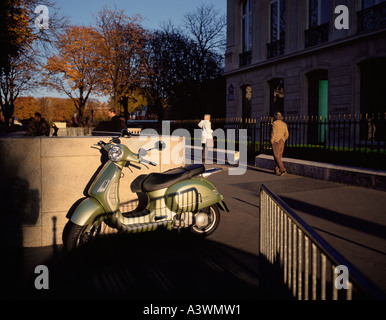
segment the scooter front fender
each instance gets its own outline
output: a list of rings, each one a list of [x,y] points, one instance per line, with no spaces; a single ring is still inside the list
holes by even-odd
[[[225,202],[223,201],[219,201],[217,204],[217,205],[221,210],[229,213],[230,212]]]
[[[75,209],[72,213],[70,211],[67,215],[67,218],[71,220],[74,223],[80,226],[85,226],[93,222],[98,217],[106,213],[101,205],[96,199],[90,197],[84,199]]]

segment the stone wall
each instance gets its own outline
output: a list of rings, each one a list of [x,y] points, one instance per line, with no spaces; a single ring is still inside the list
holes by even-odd
[[[0,192],[1,214],[0,228],[2,244],[30,247],[45,246],[62,243],[62,230],[67,221],[66,216],[67,212],[73,203],[84,196],[85,189],[91,178],[101,164],[99,151],[90,147],[100,140],[108,141],[109,137],[25,137],[21,138],[0,138]],[[183,137],[172,139],[168,136],[139,136],[141,137],[122,138],[122,142],[136,153],[140,147],[151,148],[158,139],[165,141],[167,148],[161,152],[153,149],[146,158],[159,164],[155,167],[151,166],[147,168],[141,165],[141,170],[132,167],[132,173],[129,168],[124,168],[124,176],[121,180],[120,195],[121,202],[130,202],[135,198],[135,194],[131,192],[130,184],[138,175],[164,171],[185,164],[185,142]]]
[[[386,191],[386,171],[382,170],[368,169],[351,167],[347,166],[296,159],[287,158],[283,158],[283,163],[288,173],[312,178],[336,182],[356,186]],[[269,155],[261,154],[255,157],[255,166],[260,168],[269,169],[274,173],[274,161],[273,156]]]
[[[270,36],[270,1],[253,1],[252,17],[253,21],[253,37],[251,63],[245,66],[240,66],[240,54],[243,50],[242,45],[241,0],[227,0],[227,41],[224,70],[228,98],[226,102],[226,112],[227,118],[243,117],[243,88],[248,85],[252,87],[251,102],[251,117],[257,118],[270,116],[270,90],[269,81],[278,78],[284,79],[284,112],[286,116],[293,116],[316,115],[309,111],[309,81],[308,76],[310,72],[324,70],[328,75],[328,115],[372,113],[371,107],[360,101],[366,98],[361,91],[361,72],[366,69],[363,62],[379,59],[384,59],[386,55],[386,40],[384,27],[365,32],[357,32],[357,12],[362,9],[362,2],[354,0],[336,1],[330,1],[329,41],[305,48],[305,32],[308,28],[308,0],[294,1],[286,6],[286,15],[287,19],[285,35],[285,53],[268,59],[268,45],[271,41]],[[334,12],[333,7],[339,4],[347,5],[350,10],[350,25],[348,30],[334,28],[334,20],[337,16]],[[232,94],[228,94],[231,87]]]

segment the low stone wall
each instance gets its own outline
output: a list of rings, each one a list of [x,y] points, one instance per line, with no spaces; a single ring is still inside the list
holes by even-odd
[[[289,173],[312,178],[337,182],[352,185],[381,190],[386,190],[386,172],[382,170],[377,170],[358,168],[324,163],[288,158],[283,158],[283,163]],[[274,163],[273,156],[261,154],[255,158],[255,166],[262,168],[274,170]]]
[[[86,186],[100,165],[100,152],[90,147],[100,140],[107,142],[109,137],[23,137],[21,138],[0,138],[0,196],[1,210],[0,231],[2,244],[30,247],[44,246],[62,243],[62,230],[67,221],[66,216],[67,212],[74,202],[83,197]],[[128,203],[136,197],[131,191],[130,184],[138,175],[164,171],[184,164],[185,156],[185,138],[151,136],[140,136],[129,138],[121,138],[122,142],[135,152],[142,147],[149,149],[160,139],[166,142],[167,148],[161,152],[153,149],[146,158],[159,164],[155,167],[151,166],[146,167],[141,165],[141,170],[125,168],[120,188],[120,197],[121,203]]]
[[[94,127],[67,127],[63,125],[59,125],[62,123],[56,123],[58,127],[59,131],[58,129],[57,136],[60,137],[70,137],[87,136],[91,136],[94,129]],[[50,130],[50,136],[53,136],[54,130],[52,127]]]

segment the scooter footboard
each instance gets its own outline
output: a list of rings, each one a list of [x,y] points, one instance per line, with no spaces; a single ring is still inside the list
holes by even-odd
[[[106,213],[105,212],[100,203],[96,199],[92,198],[85,198],[73,211],[67,214],[67,218],[71,220],[74,223],[80,226],[84,226],[89,224],[94,221],[98,217]]]

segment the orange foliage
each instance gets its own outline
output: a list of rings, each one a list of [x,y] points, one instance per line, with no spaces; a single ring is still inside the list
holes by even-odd
[[[146,79],[148,72],[146,61],[146,56],[145,45],[150,36],[143,28],[141,24],[143,18],[139,15],[130,18],[120,9],[110,10],[105,7],[98,15],[98,29],[102,37],[100,42],[99,53],[100,59],[102,66],[102,89],[104,94],[108,94],[111,99],[111,103],[115,108],[119,108],[119,101],[140,87]]]
[[[91,93],[97,91],[100,81],[100,59],[97,53],[97,49],[99,45],[100,37],[99,33],[91,27],[79,26],[73,26],[66,29],[66,32],[59,37],[57,45],[58,54],[51,56],[48,60],[46,67],[46,84],[55,89],[64,92],[72,100],[77,112],[79,119],[82,120],[84,113],[84,109]]]
[[[21,120],[29,119],[34,116],[35,112],[40,112],[45,119],[50,122],[57,121],[63,121],[72,122],[72,118],[74,114],[74,105],[72,100],[68,98],[45,97],[37,98],[29,96],[27,97],[20,97],[15,100],[15,117]],[[90,123],[91,117],[91,108],[94,112],[94,123],[105,119],[107,114],[108,107],[107,103],[101,103],[100,101],[90,98],[85,108],[85,118],[88,118]]]

